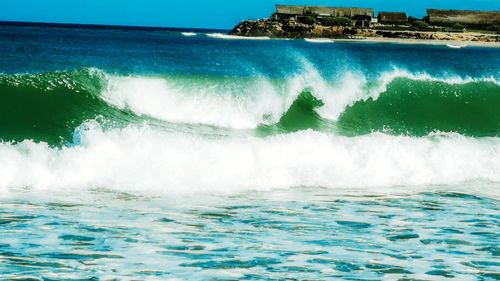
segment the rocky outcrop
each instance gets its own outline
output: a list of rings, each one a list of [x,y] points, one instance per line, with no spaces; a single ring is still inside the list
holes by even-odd
[[[500,35],[471,33],[432,32],[420,31],[402,31],[380,30],[347,26],[325,26],[318,23],[309,24],[297,21],[293,18],[279,20],[271,19],[264,19],[252,21],[242,21],[229,33],[233,35],[244,36],[267,36],[273,38],[322,38],[345,39],[380,38],[412,39],[431,40],[471,41],[484,42],[500,42]]]
[[[275,38],[300,38],[317,37],[340,38],[347,38],[357,32],[353,27],[333,26],[324,26],[317,24],[308,24],[295,21],[292,17],[288,20],[279,21],[270,19],[264,19],[253,21],[244,21],[237,25],[230,33],[234,35],[245,36],[267,36]]]

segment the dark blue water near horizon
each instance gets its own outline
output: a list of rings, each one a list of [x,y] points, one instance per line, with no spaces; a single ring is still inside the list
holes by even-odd
[[[318,44],[314,46],[302,40],[275,40],[271,41],[229,40],[218,40],[205,36],[183,36],[181,32],[157,31],[77,29],[33,27],[16,27],[0,26],[2,73],[33,73],[76,69],[86,67],[94,67],[114,73],[127,74],[186,74],[242,76],[250,76],[260,73],[274,77],[279,77],[297,70],[297,57],[306,57],[312,64],[321,66],[318,70],[333,73],[338,67],[359,70],[368,75],[378,75],[395,67],[405,69],[411,72],[425,72],[431,75],[489,76],[498,77],[498,67],[500,61],[498,48],[471,47],[450,51],[446,45],[414,45],[381,43],[359,44],[347,42],[338,42],[334,44]]]

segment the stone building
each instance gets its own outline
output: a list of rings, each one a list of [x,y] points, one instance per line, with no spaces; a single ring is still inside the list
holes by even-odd
[[[427,9],[428,19],[428,23],[436,25],[451,25],[457,23],[461,24],[465,26],[483,26],[500,25],[500,12],[492,11],[479,11],[457,10],[447,10],[431,9]]]
[[[406,13],[404,12],[379,12],[378,17],[378,23],[385,24],[404,24],[408,23],[408,18]]]

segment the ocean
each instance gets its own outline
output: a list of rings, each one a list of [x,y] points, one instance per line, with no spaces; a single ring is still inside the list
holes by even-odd
[[[500,280],[500,48],[471,47],[451,48],[445,45],[420,45],[310,40],[266,40],[262,38],[240,39],[217,32],[0,26],[0,280],[495,280]]]

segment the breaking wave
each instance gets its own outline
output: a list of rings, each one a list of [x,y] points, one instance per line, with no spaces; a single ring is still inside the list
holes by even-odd
[[[204,192],[219,192],[228,193],[244,191],[308,186],[312,187],[339,188],[345,187],[374,189],[402,185],[423,185],[456,184],[473,181],[500,182],[500,140],[496,138],[470,138],[459,135],[437,135],[420,138],[404,136],[393,136],[377,133],[352,138],[327,134],[309,130],[264,138],[231,136],[218,138],[159,131],[146,126],[131,126],[121,129],[103,130],[97,125],[80,129],[80,141],[77,146],[57,148],[52,148],[45,144],[25,141],[15,145],[0,143],[0,188],[25,187],[40,189],[56,189],[103,188],[131,192],[142,192],[154,194],[186,194]]]
[[[398,70],[382,74],[377,81],[368,81],[365,77],[348,72],[338,81],[327,81],[313,68],[285,79],[217,77],[197,76],[174,76],[156,77],[111,75],[96,69],[81,70],[40,74],[0,75],[0,139],[7,141],[21,141],[27,139],[55,144],[68,142],[72,140],[74,130],[85,121],[99,119],[104,123],[114,126],[158,120],[171,124],[196,124],[236,130],[252,130],[265,135],[310,129],[348,136],[362,135],[377,131],[397,135],[422,136],[437,132],[453,132],[468,136],[479,137],[500,135],[500,86],[494,78],[437,78],[424,74],[415,75]]]
[[[231,35],[220,33],[210,33],[206,34],[207,37],[219,39],[234,40],[270,40],[271,38],[267,36],[253,36],[255,37],[249,36],[241,36]]]
[[[435,132],[455,132],[470,136],[498,136],[500,132],[500,113],[496,106],[500,101],[500,86],[494,78],[482,78],[478,79],[453,77],[444,79],[432,77],[426,74],[415,75],[399,70],[382,74],[377,81],[369,81],[364,77],[348,72],[338,81],[329,82],[313,69],[282,80],[264,78],[180,77],[148,78],[142,77],[112,77],[108,82],[108,88],[101,94],[109,103],[119,108],[129,108],[137,114],[145,114],[168,122],[202,124],[235,129],[264,129],[264,131],[279,131],[290,132],[304,129],[333,130],[339,134],[352,136],[378,131],[399,135],[423,136]]]
[[[383,131],[394,134],[405,134],[415,136],[424,136],[435,131],[448,132],[455,132],[464,135],[477,137],[488,136],[500,136],[500,130],[500,89],[499,85],[493,82],[481,81],[476,81],[459,84],[452,84],[440,81],[413,80],[406,78],[396,78],[389,83],[386,90],[376,98],[370,97],[365,100],[358,101],[347,107],[341,115],[337,124],[341,132],[350,135],[366,134],[375,131]]]
[[[317,186],[329,188],[350,187],[374,187],[409,185],[453,184],[473,181],[500,182],[500,111],[500,86],[494,78],[438,78],[423,74],[416,75],[399,70],[381,74],[377,80],[370,81],[361,75],[347,73],[338,81],[328,81],[312,68],[285,79],[194,76],[133,76],[111,75],[96,68],[40,74],[0,75],[0,179],[0,188],[24,187],[41,188],[106,188],[157,193],[228,192],[304,186]],[[199,133],[204,125],[214,130],[206,134]]]
[[[109,120],[115,124],[129,124],[134,118],[134,114],[126,110],[121,110],[106,103],[99,94],[105,86],[104,74],[100,71],[93,69],[86,69],[76,71],[39,74],[13,75],[0,75],[0,139],[6,141],[21,141],[27,139],[47,142],[53,144],[71,141],[74,129],[87,120],[98,118]]]
[[[324,38],[306,38],[304,39],[306,42],[313,43],[333,43],[336,42],[332,39]]]

